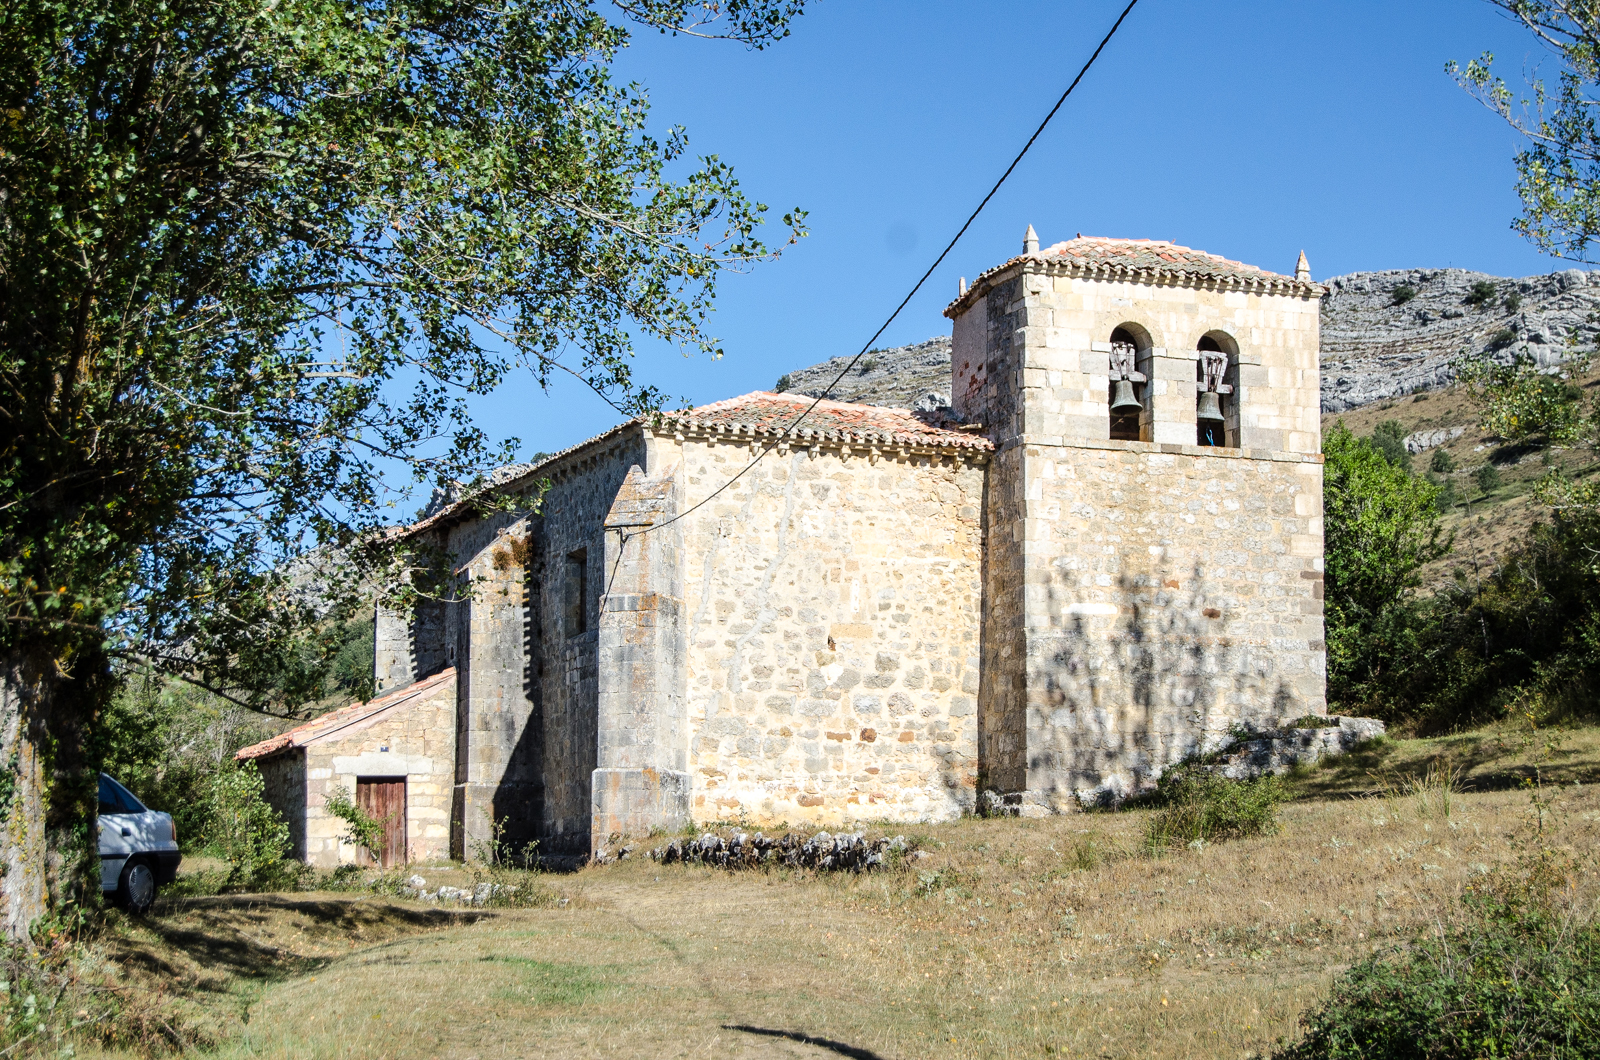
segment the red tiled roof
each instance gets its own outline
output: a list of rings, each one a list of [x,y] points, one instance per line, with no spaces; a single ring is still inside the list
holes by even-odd
[[[816,401],[815,408],[807,412],[815,398],[759,391],[665,416],[665,423],[679,429],[768,437],[782,436],[794,424],[791,436],[799,443],[815,441],[868,445],[943,448],[984,451],[994,448],[992,442],[981,434],[935,426],[920,419],[910,410],[827,400]]]
[[[1074,274],[1107,279],[1135,280],[1158,283],[1184,279],[1215,282],[1220,285],[1318,295],[1326,292],[1322,285],[1290,277],[1163,240],[1079,236],[1032,253],[1020,255],[982,273],[970,290],[949,305],[944,315],[954,317],[972,303],[997,275],[1018,265],[1032,262],[1069,270]]]
[[[817,441],[869,445],[959,449],[973,451],[991,451],[994,444],[981,434],[930,425],[905,409],[823,400],[796,428],[792,437],[798,442]],[[682,411],[659,414],[662,426],[710,433],[778,437],[814,399],[807,397],[759,391]],[[557,462],[630,428],[654,424],[654,417],[637,417],[551,456],[485,489],[512,489],[540,475]],[[426,518],[394,532],[409,536],[450,524],[472,510],[473,494],[455,501]]]
[[[290,748],[304,746],[316,739],[384,711],[396,708],[454,678],[455,668],[447,668],[439,673],[369,701],[353,703],[312,720],[278,735],[239,750],[234,758],[241,761],[265,757]]]

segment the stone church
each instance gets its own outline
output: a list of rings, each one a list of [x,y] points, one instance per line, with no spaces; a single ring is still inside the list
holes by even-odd
[[[614,428],[495,486],[522,509],[489,516],[461,501],[408,528],[450,559],[456,598],[379,616],[376,678],[384,697],[452,670],[454,746],[422,759],[434,776],[395,773],[426,790],[450,790],[449,848],[458,857],[496,830],[510,843],[537,839],[544,853],[588,854],[623,836],[717,820],[821,825],[945,819],[973,809],[989,790],[1029,812],[1060,812],[1150,783],[1165,766],[1221,743],[1234,725],[1261,728],[1325,711],[1318,321],[1324,287],[1311,281],[1304,255],[1290,277],[1162,241],[1079,237],[1041,250],[1031,228],[1023,253],[983,273],[944,311],[953,323],[952,407],[927,413],[824,400],[790,432],[812,399],[764,391]],[[378,746],[348,755],[382,772]]]

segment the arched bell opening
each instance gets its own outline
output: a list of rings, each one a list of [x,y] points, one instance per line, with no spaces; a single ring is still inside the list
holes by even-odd
[[[1203,447],[1238,447],[1238,416],[1237,401],[1238,360],[1236,343],[1224,333],[1210,332],[1197,342],[1196,372],[1197,390],[1196,420],[1197,444]]]
[[[1145,438],[1147,420],[1147,364],[1151,344],[1148,334],[1135,325],[1126,324],[1113,329],[1110,338],[1108,408],[1111,439],[1139,441]]]

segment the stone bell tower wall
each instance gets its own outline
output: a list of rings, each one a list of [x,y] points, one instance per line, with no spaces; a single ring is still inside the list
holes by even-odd
[[[985,425],[997,449],[988,472],[980,708],[980,784],[1058,810],[1091,793],[1121,792],[1151,782],[1165,766],[1220,743],[1235,723],[1262,727],[1325,710],[1317,288],[1279,284],[1272,290],[1093,278],[1026,257],[994,271],[949,311],[954,320],[953,397],[958,416]],[[1207,335],[1230,355],[1229,448],[1196,446],[1196,348]],[[1142,385],[1141,441],[1111,441],[1108,408],[1110,335],[1119,326],[1136,337]]]

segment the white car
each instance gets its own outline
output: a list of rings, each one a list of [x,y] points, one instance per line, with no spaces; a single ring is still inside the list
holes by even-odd
[[[114,892],[117,903],[132,912],[144,913],[154,901],[157,885],[174,881],[181,860],[173,818],[167,813],[148,809],[124,787],[102,772],[99,777],[98,847],[101,863],[102,892]]]

